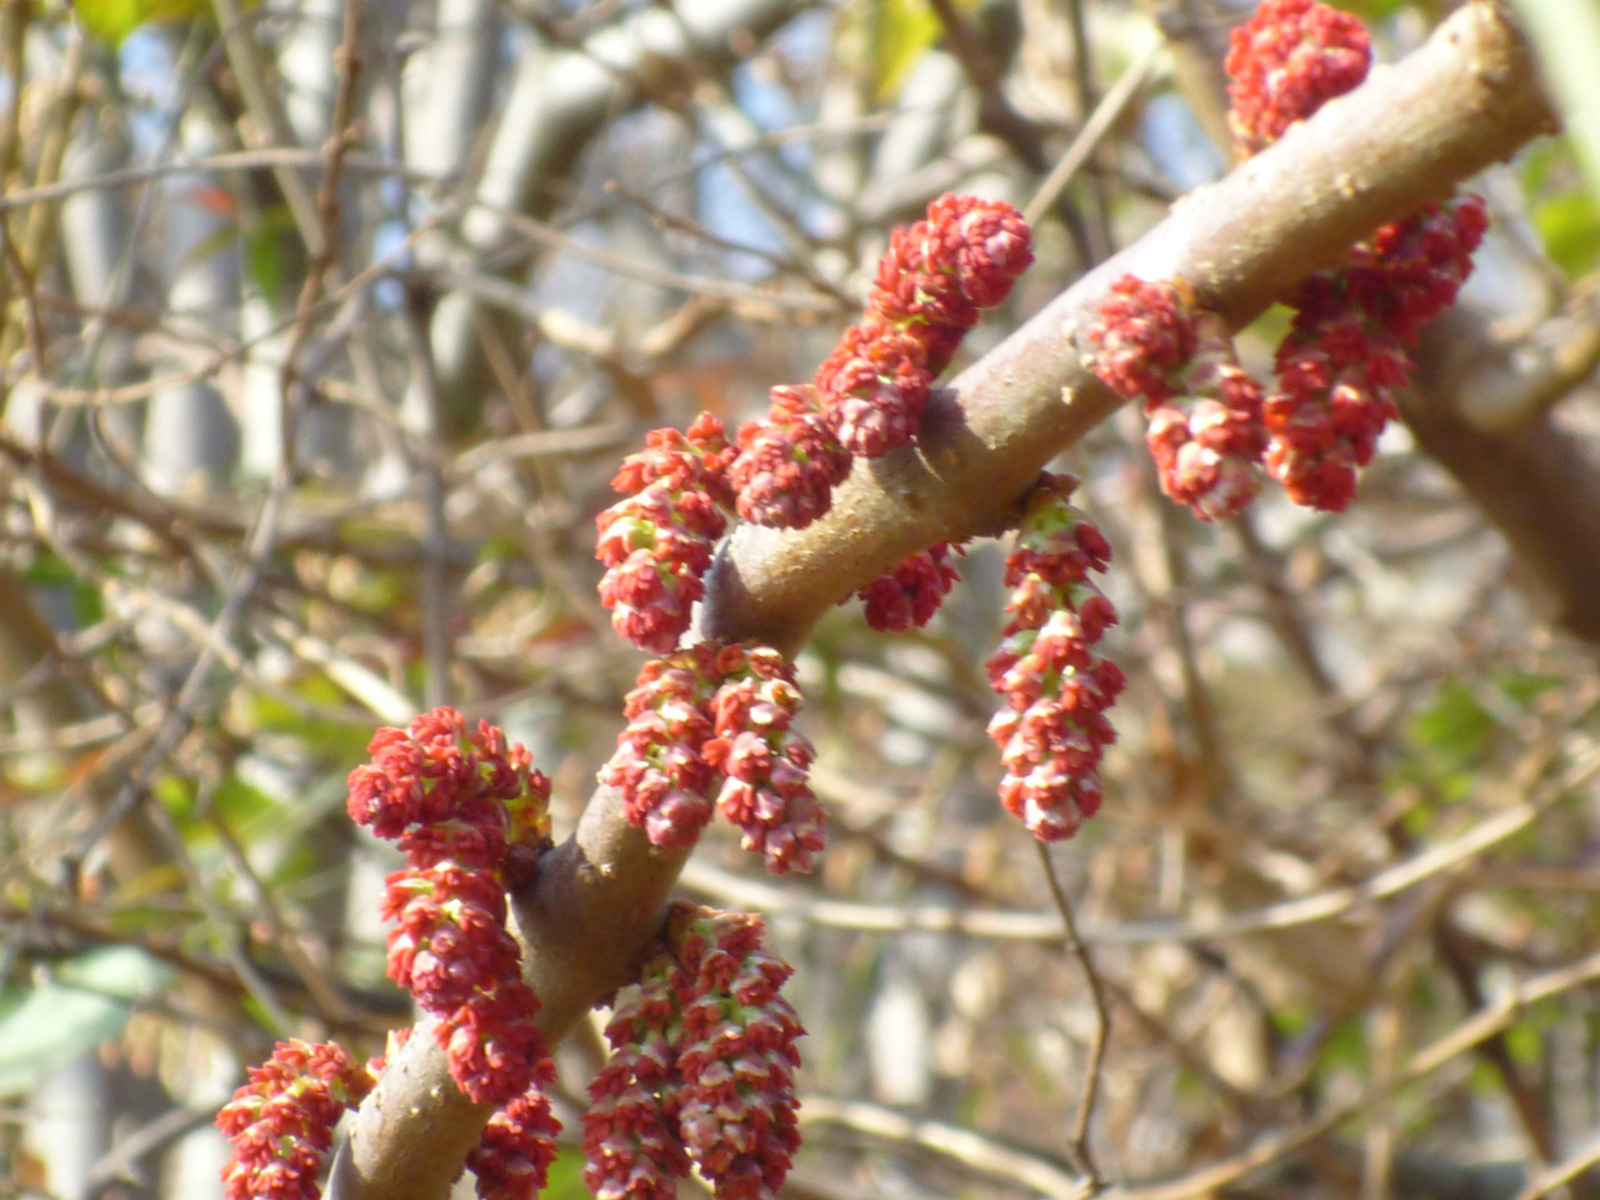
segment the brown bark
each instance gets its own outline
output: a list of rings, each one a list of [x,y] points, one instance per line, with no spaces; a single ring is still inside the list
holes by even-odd
[[[1505,537],[1536,605],[1576,636],[1600,644],[1600,463],[1591,447],[1557,426],[1546,406],[1536,406],[1533,423],[1511,431],[1488,429],[1470,419],[1462,407],[1463,385],[1469,374],[1489,371],[1497,364],[1483,360],[1510,357],[1514,347],[1493,345],[1482,316],[1464,308],[1448,313],[1431,327],[1419,351],[1417,386],[1401,398],[1402,412],[1421,449],[1444,467]]]
[[[916,445],[856,468],[827,518],[797,533],[741,525],[725,546],[710,574],[703,632],[721,640],[758,639],[793,655],[821,613],[908,555],[937,541],[999,532],[1042,465],[1113,411],[1119,402],[1086,367],[1086,332],[1109,285],[1124,274],[1189,280],[1206,304],[1242,325],[1314,270],[1337,263],[1352,241],[1430,200],[1555,125],[1522,41],[1496,6],[1479,2],[1463,7],[1406,61],[1383,71],[1222,181],[1183,200],[1157,229],[1068,290],[935,397]],[[546,1001],[540,1023],[553,1039],[627,978],[641,945],[654,935],[683,856],[656,852],[623,823],[615,795],[599,791],[571,840],[547,859],[533,892],[515,898],[519,925],[531,948],[529,977]],[[362,1110],[335,1172],[333,1193],[342,1200],[440,1200],[485,1115],[455,1093],[440,1050],[424,1035],[413,1039]]]

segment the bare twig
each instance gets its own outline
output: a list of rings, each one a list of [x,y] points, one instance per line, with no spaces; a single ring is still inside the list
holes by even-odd
[[[1120,1200],[1181,1200],[1211,1194],[1282,1158],[1328,1133],[1404,1087],[1423,1078],[1493,1036],[1511,1027],[1530,1004],[1600,981],[1600,953],[1528,980],[1413,1055],[1385,1086],[1366,1089],[1359,1098],[1332,1107],[1328,1112],[1283,1132],[1266,1137],[1247,1151],[1171,1183],[1119,1189],[1109,1194]]]
[[[1087,1193],[1084,1183],[1047,1161],[968,1130],[935,1121],[921,1120],[879,1105],[809,1094],[801,1096],[799,1115],[802,1125],[826,1123],[846,1127],[875,1137],[917,1145],[953,1159],[985,1174],[1020,1183],[1053,1200],[1081,1200]]]
[[[1080,967],[1088,987],[1095,1015],[1094,1027],[1089,1046],[1081,1095],[1071,1135],[1070,1148],[1073,1158],[1085,1175],[1089,1196],[1099,1193],[1107,1185],[1095,1159],[1090,1140],[1090,1127],[1100,1086],[1105,1051],[1110,1036],[1112,1017],[1103,986],[1088,949],[1079,935],[1071,904],[1060,882],[1047,843],[1037,842],[1036,847],[1049,889],[1065,930],[1064,946]]]

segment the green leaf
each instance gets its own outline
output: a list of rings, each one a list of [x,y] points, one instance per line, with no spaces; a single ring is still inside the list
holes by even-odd
[[[540,1193],[543,1200],[590,1200],[591,1194],[583,1179],[585,1160],[583,1153],[577,1147],[563,1147],[549,1167],[547,1187]]]
[[[91,36],[116,48],[133,30],[152,21],[178,21],[191,19],[207,11],[209,7],[200,0],[73,0],[79,22]]]
[[[875,93],[881,98],[896,92],[915,63],[938,39],[942,31],[942,23],[924,0],[878,0],[871,41],[872,81]]]
[[[1495,727],[1494,720],[1463,684],[1452,681],[1442,686],[1435,704],[1417,714],[1412,723],[1411,734],[1413,742],[1422,750],[1451,766],[1464,765],[1479,757]]]
[[[1600,258],[1600,208],[1586,191],[1570,191],[1545,200],[1534,208],[1534,221],[1549,256],[1570,280],[1591,272]]]
[[[132,1002],[150,996],[170,982],[171,971],[136,947],[121,946],[99,949],[59,965],[53,978],[30,991],[0,993],[0,1096],[30,1091],[44,1074],[65,1065],[121,1031],[129,1016]]]
[[[114,47],[118,46],[127,35],[151,18],[150,0],[74,0],[79,22],[91,36]]]

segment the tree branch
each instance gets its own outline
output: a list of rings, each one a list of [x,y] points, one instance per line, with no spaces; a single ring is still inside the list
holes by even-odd
[[[856,468],[827,518],[797,533],[740,525],[711,568],[702,631],[721,640],[758,639],[793,655],[819,616],[852,591],[933,542],[1001,531],[1042,465],[1113,411],[1118,402],[1086,367],[1086,332],[1109,285],[1127,272],[1151,279],[1182,277],[1236,326],[1249,320],[1311,272],[1339,261],[1350,244],[1381,223],[1400,217],[1556,125],[1521,39],[1496,6],[1478,1],[1461,9],[1405,62],[1386,70],[1220,182],[1185,199],[1157,229],[1069,289],[933,400],[916,445]],[[654,934],[685,856],[654,850],[623,821],[618,796],[601,788],[568,843],[547,857],[532,891],[513,898],[533,984],[545,1004],[540,1023],[552,1038],[630,977],[639,950]],[[441,1200],[486,1114],[463,1099],[448,1078],[444,1056],[426,1029],[411,1040],[362,1109],[334,1172],[333,1194],[343,1200]]]

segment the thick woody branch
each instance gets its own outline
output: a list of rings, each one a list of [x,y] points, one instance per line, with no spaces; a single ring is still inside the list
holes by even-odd
[[[1600,461],[1585,440],[1561,429],[1539,397],[1529,404],[1503,403],[1502,407],[1531,409],[1537,414],[1531,422],[1505,430],[1473,420],[1472,398],[1490,380],[1507,373],[1513,347],[1494,344],[1483,316],[1463,306],[1444,315],[1425,335],[1418,357],[1418,385],[1400,398],[1403,414],[1420,447],[1447,470],[1504,536],[1536,604],[1572,633],[1594,644],[1600,639],[1600,501]],[[1526,381],[1529,392],[1542,391],[1548,382],[1541,374]],[[1568,391],[1577,379],[1555,377],[1556,386],[1565,381]]]
[[[1448,191],[1450,187],[1556,126],[1521,40],[1497,7],[1479,1],[1460,10],[1406,61],[1384,71],[1222,181],[1184,200],[1158,228],[1067,291],[934,399],[916,446],[858,466],[827,518],[797,533],[741,525],[724,548],[709,576],[703,632],[723,640],[758,639],[793,655],[821,613],[908,555],[937,541],[999,532],[1044,463],[1111,413],[1119,402],[1088,371],[1085,334],[1109,285],[1126,272],[1150,279],[1182,277],[1235,325],[1248,321],[1315,269],[1335,264],[1354,240]],[[640,949],[655,933],[683,856],[654,851],[624,822],[616,795],[601,789],[569,842],[547,858],[531,894],[515,897],[519,925],[529,949],[529,979],[544,1000],[543,1027],[557,1038],[589,1007],[629,979]],[[425,1033],[413,1039],[363,1108],[335,1173],[335,1194],[345,1200],[441,1200],[486,1114],[455,1093],[438,1049]]]
[[[1046,461],[1106,417],[1120,402],[1088,370],[1086,334],[1109,284],[1127,273],[1147,279],[1184,278],[1194,285],[1203,302],[1241,326],[1313,271],[1338,263],[1352,243],[1383,223],[1401,217],[1556,125],[1538,88],[1526,47],[1497,7],[1478,2],[1461,9],[1412,55],[1395,67],[1377,69],[1363,87],[1332,104],[1221,181],[1183,199],[1163,224],[1069,289],[933,399],[916,446],[856,467],[827,518],[795,534],[741,525],[710,576],[707,631],[718,638],[755,637],[792,654],[822,612],[911,553],[939,540],[991,533],[1007,524],[1009,511]]]

